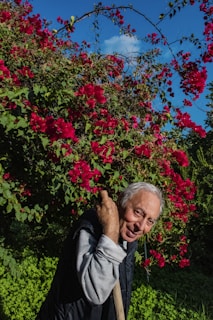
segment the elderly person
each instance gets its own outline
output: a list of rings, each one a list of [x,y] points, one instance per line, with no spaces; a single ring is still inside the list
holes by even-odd
[[[127,317],[131,295],[131,285],[133,277],[134,265],[134,254],[137,248],[137,240],[141,237],[149,232],[156,222],[162,210],[163,204],[162,193],[158,188],[151,184],[143,182],[137,182],[129,185],[120,196],[116,204],[109,196],[106,190],[100,191],[101,199],[101,203],[97,205],[96,210],[92,209],[83,214],[72,228],[65,244],[50,291],[37,316],[37,320],[112,320],[116,319],[115,305],[112,292],[115,285],[118,280],[120,281],[121,293],[125,316]]]

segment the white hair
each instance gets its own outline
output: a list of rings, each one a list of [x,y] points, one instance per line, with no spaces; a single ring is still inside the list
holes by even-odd
[[[159,213],[161,214],[163,209],[164,203],[164,201],[162,193],[160,189],[154,185],[146,182],[134,182],[136,183],[131,183],[122,193],[119,200],[119,203],[122,208],[125,208],[127,201],[135,194],[141,190],[146,190],[144,191],[150,192],[154,194],[159,198],[160,202],[160,211]]]

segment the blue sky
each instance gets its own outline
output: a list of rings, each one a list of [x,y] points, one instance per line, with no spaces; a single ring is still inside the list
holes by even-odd
[[[130,23],[131,27],[136,29],[137,38],[131,38],[120,35],[118,28],[113,26],[106,18],[99,19],[99,30],[101,46],[102,51],[108,53],[118,50],[125,54],[132,52],[141,52],[145,49],[144,44],[139,40],[149,33],[156,32],[155,28],[142,17],[130,11],[124,12],[125,22]],[[50,29],[57,29],[61,27],[57,22],[57,16],[65,20],[69,20],[71,16],[79,17],[92,10],[95,0],[79,0],[75,1],[69,0],[62,0],[58,1],[48,0],[31,0],[34,9],[34,13],[38,13],[44,18],[52,22]],[[170,20],[169,18],[157,25],[170,42],[171,42],[193,33],[194,35],[202,38],[202,30],[203,26],[202,15],[195,6],[186,7],[179,12]],[[147,1],[135,0],[130,2],[136,9],[146,15],[152,22],[157,23],[160,14],[169,10],[168,1],[162,0],[151,0]],[[79,42],[83,39],[92,44],[95,42],[93,24],[94,20],[94,16],[83,20],[79,23],[75,25],[75,33],[71,35],[73,40]],[[200,125],[204,125],[204,121],[206,117],[205,113],[207,110],[205,97],[208,91],[205,91],[198,100],[196,100],[191,108],[185,109],[185,111],[190,113],[193,121]],[[113,2],[105,0],[101,2],[105,5],[111,6],[113,3],[117,5],[129,5],[129,1],[116,0]],[[213,81],[213,64],[207,64],[208,74],[208,82]],[[184,50],[196,53],[196,49],[188,42],[187,47],[183,47]],[[165,49],[162,59],[167,59],[171,58],[169,50]],[[171,48],[175,52],[180,50],[179,44],[175,41]],[[176,99],[182,99],[180,92],[176,92]]]

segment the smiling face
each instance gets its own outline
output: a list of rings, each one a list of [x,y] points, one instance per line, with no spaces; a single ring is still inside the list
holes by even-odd
[[[124,209],[121,208],[119,211],[120,215],[120,234],[123,240],[130,242],[137,240],[142,236],[148,233],[151,229],[155,223],[159,216],[160,208],[160,201],[157,195],[143,189],[135,194],[128,200]]]

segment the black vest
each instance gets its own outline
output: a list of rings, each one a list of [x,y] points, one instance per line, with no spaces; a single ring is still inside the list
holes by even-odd
[[[116,318],[114,303],[112,293],[103,305],[91,305],[86,299],[77,278],[76,265],[76,245],[78,238],[79,232],[81,229],[85,229],[92,233],[92,235],[99,239],[102,233],[102,229],[100,224],[98,221],[95,210],[90,210],[83,214],[72,229],[65,242],[64,248],[60,259],[57,268],[51,287],[46,299],[41,308],[36,320],[115,320]],[[131,295],[131,286],[133,277],[134,265],[134,254],[137,248],[137,242],[127,244],[127,256],[120,265],[119,269],[120,273],[120,281],[123,301],[126,318],[128,312]]]

